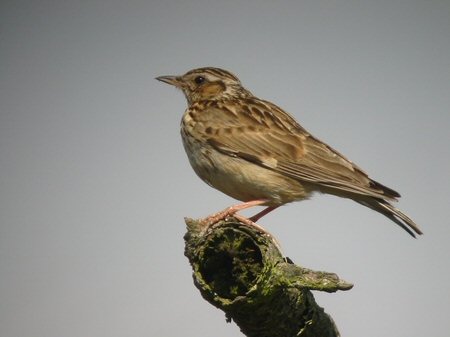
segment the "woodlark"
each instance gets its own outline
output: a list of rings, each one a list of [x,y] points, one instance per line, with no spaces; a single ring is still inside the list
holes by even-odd
[[[400,197],[399,193],[373,180],[361,169],[331,147],[317,139],[307,131],[291,116],[273,103],[258,98],[242,86],[240,80],[230,72],[217,68],[207,67],[192,70],[181,76],[161,76],[156,79],[174,86],[182,90],[187,100],[188,106],[181,120],[181,133],[184,146],[191,165],[199,177],[211,186],[244,203],[233,206],[208,218],[211,223],[232,215],[237,216],[236,211],[258,205],[268,206],[250,219],[252,223],[281,205],[308,198],[314,192],[321,192],[351,199],[384,215],[396,223],[413,236],[423,233],[413,221],[390,203]]]

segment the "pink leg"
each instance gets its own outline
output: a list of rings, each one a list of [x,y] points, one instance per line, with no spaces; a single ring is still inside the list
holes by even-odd
[[[277,240],[268,232],[263,228],[254,222],[260,218],[278,207],[279,206],[270,206],[265,209],[249,219],[236,213],[236,212],[252,207],[262,205],[268,201],[266,200],[254,200],[229,207],[224,210],[217,213],[211,215],[201,221],[202,224],[207,228],[220,221],[232,216],[241,222],[247,225],[255,228],[265,235],[271,238],[276,246],[281,250],[280,246]]]
[[[270,206],[266,208],[260,212],[253,216],[249,218],[252,222],[256,222],[261,218],[269,213],[279,207],[279,205],[275,206]]]
[[[229,207],[224,210],[217,213],[213,214],[202,220],[202,223],[207,226],[209,226],[219,221],[231,216],[234,216],[236,212],[252,207],[256,206],[261,205],[267,202],[267,200],[255,200],[251,201],[236,205]],[[236,217],[240,220],[245,219],[253,223],[254,222],[242,216],[238,216]]]

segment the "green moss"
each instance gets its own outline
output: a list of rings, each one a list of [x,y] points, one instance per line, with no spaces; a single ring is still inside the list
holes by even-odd
[[[317,272],[297,266],[284,258],[272,238],[259,230],[232,219],[220,222],[206,229],[198,222],[186,219],[188,231],[185,237],[186,245],[185,252],[194,270],[194,282],[204,298],[212,304],[225,312],[228,320],[234,320],[247,337],[307,336],[317,336],[326,337],[338,336],[337,330],[331,318],[315,302],[311,290],[320,290],[330,292],[350,289],[351,285],[341,280],[334,273]]]

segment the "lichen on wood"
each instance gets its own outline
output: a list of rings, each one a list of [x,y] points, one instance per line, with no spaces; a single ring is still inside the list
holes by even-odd
[[[280,252],[278,244],[272,236],[258,228],[240,222],[233,217],[210,226],[203,225],[201,221],[186,219],[187,231],[185,238],[185,253],[193,269],[194,283],[205,300],[225,312],[228,321],[234,321],[247,337],[271,337],[310,336],[333,337],[340,335],[331,317],[315,302],[311,290],[318,290],[328,292],[351,289],[352,285],[340,279],[335,273],[319,272],[297,266]]]

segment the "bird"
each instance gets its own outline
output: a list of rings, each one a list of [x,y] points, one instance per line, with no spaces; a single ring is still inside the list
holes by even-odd
[[[262,211],[250,218],[240,217],[250,223],[255,223],[262,217],[282,205],[307,199],[317,192],[350,199],[384,215],[414,237],[423,233],[416,223],[392,204],[401,196],[398,192],[370,178],[367,173],[340,153],[311,134],[288,113],[278,106],[255,96],[243,86],[237,76],[226,70],[214,67],[204,67],[191,70],[183,75],[160,76],[155,78],[181,90],[184,94],[188,106],[182,117],[180,128],[182,142],[192,168],[201,179],[212,187],[241,202],[207,218],[210,223],[232,216],[236,217],[238,211],[255,206],[266,206]]]

